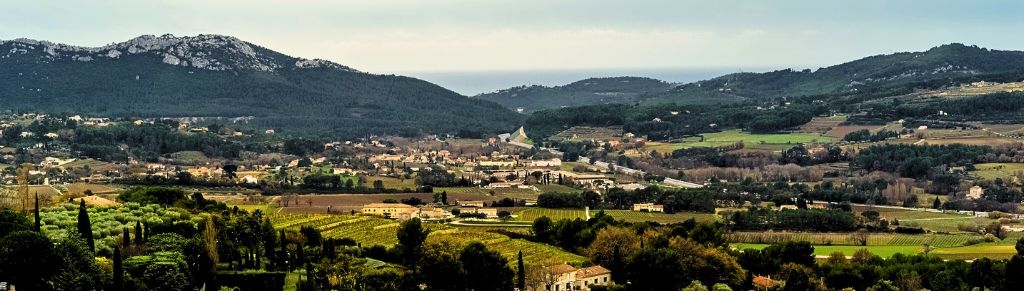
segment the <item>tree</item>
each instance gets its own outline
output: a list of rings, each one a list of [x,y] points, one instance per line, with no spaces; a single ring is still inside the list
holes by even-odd
[[[724,246],[726,242],[719,227],[717,227],[712,223],[698,223],[689,233],[689,238],[694,241],[701,244],[714,247],[719,246]]]
[[[233,164],[227,164],[222,167],[223,172],[225,177],[232,180],[236,178],[236,173],[238,169],[238,166]]]
[[[28,220],[24,215],[10,208],[4,207],[0,207],[0,238],[17,231],[28,230],[32,229],[31,223]]]
[[[202,237],[202,242],[207,255],[215,266],[219,261],[218,251],[217,244],[217,232],[212,216],[205,219],[204,227]],[[271,238],[273,237],[273,233],[271,230]],[[270,252],[265,255],[270,255]]]
[[[54,247],[51,241],[38,232],[30,231],[26,229],[9,234],[0,240],[0,274],[4,274],[6,280],[21,289],[28,290],[47,290],[46,282],[50,281],[60,268],[60,260],[54,253]]]
[[[460,253],[458,247],[452,243],[448,242],[441,242],[424,246],[424,251],[419,263],[421,271],[420,275],[427,286],[432,290],[465,290],[465,272],[462,264],[460,260]]]
[[[516,285],[519,290],[526,290],[526,274],[525,266],[523,258],[523,253],[519,249],[517,257],[518,260],[517,265],[517,270]]]
[[[119,291],[123,289],[123,278],[124,274],[123,265],[121,254],[121,249],[115,247],[113,253],[113,266],[112,283],[111,281],[113,291]]]
[[[142,245],[143,243],[143,230],[140,221],[136,221],[135,228],[134,226],[135,238],[135,244],[138,245]]]
[[[652,248],[648,247],[637,252],[629,258],[627,278],[633,284],[629,285],[637,290],[678,290],[688,282],[684,282],[687,275],[683,273],[683,266],[680,265],[680,260],[677,254],[669,249],[661,248]]]
[[[535,219],[532,225],[532,230],[533,234],[539,241],[544,242],[550,242],[552,235],[552,223],[551,219],[546,216],[542,216]]]
[[[101,286],[100,270],[94,258],[85,241],[78,237],[74,236],[68,236],[55,246],[55,252],[59,259],[61,268],[52,281],[56,290],[95,290]]]
[[[404,263],[411,269],[415,270],[417,261],[422,253],[423,244],[427,237],[429,231],[423,228],[421,221],[417,218],[412,218],[402,223],[397,231],[398,244],[397,247]]]
[[[90,221],[84,199],[80,199],[80,204],[79,211],[77,219],[77,228],[79,233],[82,237],[87,243],[91,251],[95,252],[95,245]]]
[[[483,291],[488,290],[512,290],[513,284],[513,272],[508,266],[507,260],[499,253],[495,251],[489,250],[482,243],[474,241],[461,250],[460,259],[466,272],[467,283],[467,287],[473,290]]]
[[[38,193],[35,194],[34,213],[34,230],[38,232],[42,231],[41,230],[41,221],[39,205],[39,200]]]
[[[131,246],[131,237],[128,228],[123,228],[122,241],[122,247],[127,248]]]

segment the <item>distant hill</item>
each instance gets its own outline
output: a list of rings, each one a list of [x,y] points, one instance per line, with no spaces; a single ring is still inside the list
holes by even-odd
[[[816,70],[807,70],[797,71],[789,69],[763,73],[737,73],[679,86],[657,98],[664,100],[683,99],[689,96],[714,95],[729,95],[741,98],[756,98],[834,94],[852,94],[859,91],[900,86],[908,84],[964,79],[1005,74],[1015,74],[1024,70],[1024,52],[993,50],[955,43],[940,46],[921,52],[905,52],[873,56]]]
[[[755,132],[779,132],[793,129],[809,122],[814,117],[846,112],[850,117],[845,122],[851,124],[880,124],[905,119],[914,124],[942,127],[966,126],[964,122],[977,121],[996,123],[1024,123],[1024,114],[1020,110],[1024,94],[1019,92],[1020,82],[1024,81],[1024,52],[992,50],[959,44],[948,44],[924,51],[874,56],[813,71],[784,70],[762,73],[738,73],[678,86],[668,91],[644,96],[640,105],[624,104],[595,105],[544,110],[532,113],[523,124],[537,141],[574,126],[623,126],[625,131],[648,135],[652,139],[667,140],[731,128],[737,128]]]
[[[461,133],[469,135],[513,130],[523,117],[492,102],[469,98],[428,82],[408,77],[364,73],[333,62],[292,57],[229,36],[207,35],[180,37],[164,36],[145,36],[101,47],[81,47],[27,39],[0,41],[0,110],[47,112],[64,112],[133,117],[255,117],[250,126],[278,128],[280,132],[309,132],[347,136],[371,134]]]
[[[600,104],[623,103],[631,103],[643,100],[644,96],[656,93],[664,92],[672,88],[672,84],[657,79],[638,77],[614,77],[610,78],[592,78],[586,79],[561,86],[549,87],[536,85],[515,87],[491,93],[477,95],[475,98],[495,102],[514,110],[520,109],[527,113],[547,109]]]

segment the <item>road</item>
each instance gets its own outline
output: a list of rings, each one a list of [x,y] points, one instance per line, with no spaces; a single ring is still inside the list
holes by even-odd
[[[620,166],[601,161],[594,161],[592,164],[598,167],[608,170],[614,169],[614,171],[629,175],[644,175],[645,171]],[[673,186],[683,188],[703,188],[703,185],[666,177],[663,183]],[[564,154],[556,149],[550,148],[538,147],[539,149],[547,151],[555,155],[560,156]],[[533,145],[516,142],[507,142],[511,145],[526,148],[533,148]],[[591,163],[590,159],[586,157],[579,157],[579,162],[584,163]]]

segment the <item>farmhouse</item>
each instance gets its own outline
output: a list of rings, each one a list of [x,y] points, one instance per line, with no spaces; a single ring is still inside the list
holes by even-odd
[[[663,205],[660,205],[652,203],[638,203],[633,205],[633,211],[650,212],[664,212],[664,210]]]
[[[611,283],[611,271],[599,265],[595,266],[578,269],[570,265],[564,263],[557,265],[546,267],[547,272],[550,277],[544,291],[591,290],[589,286],[596,285],[605,285]]]
[[[984,189],[981,187],[976,185],[970,188],[968,193],[967,193],[966,197],[970,199],[981,199],[984,193]]]
[[[448,217],[448,212],[443,209],[438,207],[428,206],[424,206],[419,209],[418,216],[422,219],[442,219]]]
[[[370,204],[364,205],[361,212],[364,214],[379,215],[391,218],[403,219],[408,219],[413,217],[418,212],[418,208],[409,205],[397,203],[372,203]]]
[[[495,182],[489,183],[486,187],[486,188],[497,189],[518,188],[522,186],[522,182],[514,181],[510,182]]]
[[[548,160],[531,160],[528,164],[529,167],[539,168],[546,167],[560,167],[562,163],[560,159],[556,158]]]
[[[462,213],[481,213],[486,215],[486,218],[498,218],[498,210],[495,208],[469,208],[471,209],[462,210]]]
[[[462,207],[475,207],[480,208],[484,207],[484,201],[480,200],[466,200],[464,201],[458,201],[459,206]]]

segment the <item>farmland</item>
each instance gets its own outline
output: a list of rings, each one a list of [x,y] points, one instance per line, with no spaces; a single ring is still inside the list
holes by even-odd
[[[700,137],[691,137],[675,143],[669,143],[649,142],[643,150],[648,151],[655,150],[662,153],[668,153],[678,149],[696,147],[717,147],[733,145],[738,142],[743,142],[746,148],[754,149],[773,150],[780,150],[791,147],[797,144],[821,142],[830,142],[836,140],[836,138],[816,133],[795,133],[773,134],[755,134],[743,131],[735,130],[704,134],[704,139],[702,142]]]
[[[651,221],[661,223],[678,223],[693,218],[699,221],[713,221],[717,219],[716,215],[708,213],[701,213],[683,212],[670,214],[660,213],[639,212],[628,210],[603,210],[606,214],[618,220],[623,220],[629,222],[638,222]],[[516,220],[523,221],[532,221],[537,218],[543,216],[547,216],[553,220],[568,219],[585,219],[585,211],[581,209],[556,209],[534,208],[526,208],[512,211],[516,216]],[[591,216],[596,215],[599,210],[591,210]]]
[[[1017,177],[1019,173],[1024,173],[1024,163],[982,163],[975,165],[975,170],[970,172],[979,178],[986,180],[993,180],[1000,178],[1011,182],[1013,177]]]
[[[797,232],[735,232],[726,234],[726,239],[734,243],[749,243],[768,244],[789,241],[806,241],[815,245],[838,245],[859,246],[860,243],[853,233],[819,233]],[[970,240],[982,240],[982,236],[975,234],[908,234],[883,233],[870,233],[866,234],[867,246],[921,246],[926,244],[936,247],[955,247],[967,245]]]
[[[371,216],[290,214],[284,213],[270,216],[275,228],[284,229],[297,229],[303,226],[312,226],[321,231],[325,238],[349,238],[365,246],[373,245],[392,246],[397,243],[396,231],[399,225],[397,221]],[[561,262],[582,263],[586,258],[561,250],[555,247],[519,239],[513,239],[505,235],[463,228],[453,228],[446,225],[429,223],[425,225],[432,232],[428,237],[428,242],[447,242],[462,246],[472,241],[482,241],[490,248],[499,252],[513,263],[517,254],[521,249],[527,262],[538,262],[550,260]]]
[[[109,252],[118,242],[118,238],[125,228],[133,228],[137,221],[148,224],[157,224],[168,221],[189,220],[201,219],[197,216],[193,216],[186,212],[172,209],[166,209],[154,204],[142,206],[137,203],[127,203],[121,207],[89,207],[89,216],[92,227],[92,235],[96,242],[96,249]],[[73,204],[62,204],[55,207],[45,209],[40,215],[42,224],[41,229],[46,236],[52,239],[58,239],[67,235],[69,231],[74,230],[77,224],[77,217],[80,206]]]

